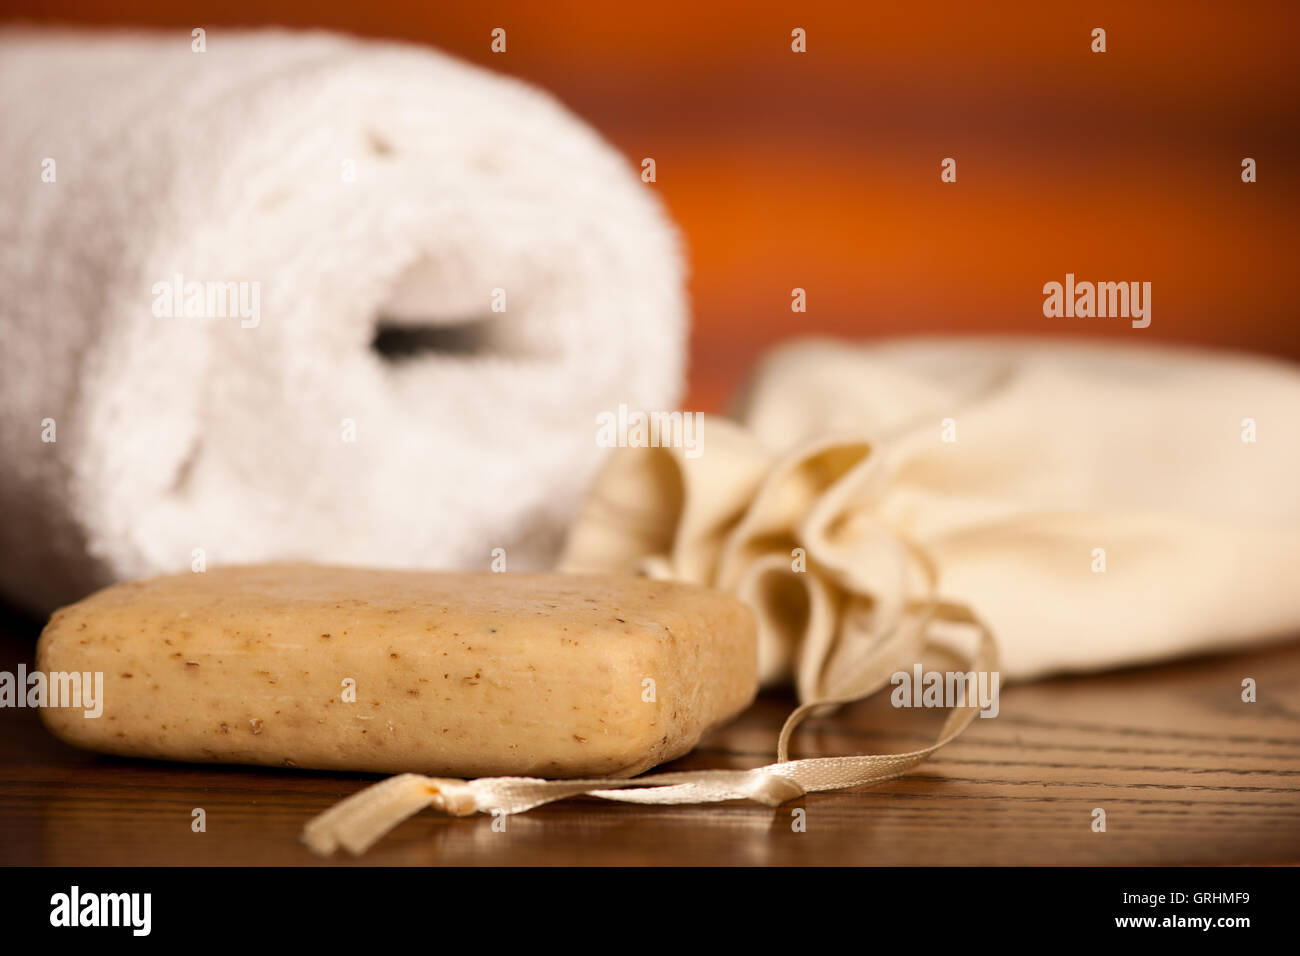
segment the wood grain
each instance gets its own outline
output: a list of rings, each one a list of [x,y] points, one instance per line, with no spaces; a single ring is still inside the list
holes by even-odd
[[[868,788],[814,795],[774,809],[739,802],[701,807],[642,808],[582,799],[508,818],[502,833],[485,817],[450,819],[428,811],[407,822],[358,862],[369,864],[472,865],[711,865],[1220,864],[1300,862],[1300,643],[1252,652],[1086,677],[1063,678],[1006,688],[998,718],[977,720],[961,738],[905,778]],[[316,859],[297,840],[308,818],[377,778],[365,775],[167,764],[105,757],[69,748],[48,735],[33,710],[0,710],[0,864],[107,865],[350,864],[352,858]],[[941,713],[894,709],[882,695],[807,725],[796,740],[796,757],[910,749],[932,739]],[[753,767],[770,761],[778,728],[792,700],[772,693],[672,768]],[[37,624],[9,618],[0,625],[0,668],[13,671],[19,659],[31,663]],[[1243,677],[1258,680],[1258,703],[1240,702]],[[191,810],[207,811],[207,833],[191,833]],[[1092,809],[1107,810],[1107,832],[1091,831]],[[792,810],[806,809],[806,832],[793,832]]]

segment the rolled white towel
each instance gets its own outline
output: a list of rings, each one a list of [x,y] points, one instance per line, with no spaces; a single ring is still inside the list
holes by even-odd
[[[547,564],[601,454],[594,437],[596,415],[619,406],[670,408],[680,389],[686,310],[677,240],[657,202],[626,161],[544,92],[427,50],[316,33],[208,32],[205,52],[194,52],[189,32],[141,35],[15,31],[0,36],[0,315],[0,589],[12,601],[42,612],[112,580],[190,566],[199,548],[206,563],[295,558],[384,566],[485,567],[500,547],[511,570]]]

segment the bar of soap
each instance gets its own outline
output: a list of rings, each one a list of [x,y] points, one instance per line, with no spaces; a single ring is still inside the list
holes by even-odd
[[[39,639],[37,668],[45,672],[103,672],[103,715],[93,719],[77,708],[43,708],[46,726],[65,742],[94,750],[138,757],[380,772],[419,772],[445,776],[522,775],[547,777],[630,776],[688,752],[705,732],[739,713],[756,693],[756,629],[751,610],[730,596],[702,587],[630,576],[380,571],[298,563],[221,568],[114,585],[55,613]]]

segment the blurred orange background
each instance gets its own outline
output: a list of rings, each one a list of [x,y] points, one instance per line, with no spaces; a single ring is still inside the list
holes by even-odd
[[[654,157],[660,191],[680,226],[689,248],[694,322],[687,407],[720,410],[761,352],[782,338],[817,333],[859,337],[915,333],[1023,332],[1217,344],[1300,358],[1294,295],[1300,138],[1297,133],[1296,3],[1076,3],[946,4],[609,2],[485,2],[410,4],[393,0],[187,3],[164,0],[6,0],[7,19],[179,27],[279,24],[422,42],[546,87],[600,130],[635,163]],[[1152,282],[1152,326],[1134,331],[1124,319],[1049,319],[1042,316],[1043,286],[1070,271],[1081,280]],[[940,182],[942,158],[957,159],[957,183]],[[1241,182],[1242,158],[1258,161],[1258,183]],[[792,288],[807,289],[808,312],[790,311]],[[491,30],[507,29],[507,53],[490,52]],[[808,53],[791,52],[791,29],[806,29]],[[1094,27],[1107,30],[1107,53],[1090,52]]]

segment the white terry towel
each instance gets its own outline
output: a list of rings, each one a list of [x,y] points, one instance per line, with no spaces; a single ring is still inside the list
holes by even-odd
[[[592,423],[604,409],[672,407],[681,382],[686,310],[677,240],[655,198],[626,161],[552,99],[532,87],[423,49],[316,34],[211,32],[198,53],[187,31],[147,35],[8,32],[0,39],[0,507],[0,592],[27,608],[43,612],[112,580],[190,567],[199,548],[208,563],[298,558],[379,566],[486,567],[500,547],[510,570],[547,565],[601,454]],[[386,355],[372,347],[382,322],[389,329],[380,343],[426,346],[415,354]],[[204,318],[183,314],[194,289]]]
[[[1147,662],[1300,634],[1300,369],[1290,363],[1242,355],[1057,341],[924,339],[865,346],[816,341],[787,345],[768,356],[740,404],[737,420],[705,418],[694,458],[678,447],[620,449],[611,457],[571,534],[562,564],[569,571],[631,569],[727,588],[753,605],[759,617],[761,679],[770,684],[793,677],[803,702],[850,696],[863,674],[912,670],[921,622],[905,605],[924,596],[917,565],[934,567],[938,598],[963,604],[987,623],[998,640],[1003,677],[1018,678]]]

